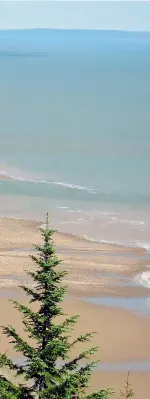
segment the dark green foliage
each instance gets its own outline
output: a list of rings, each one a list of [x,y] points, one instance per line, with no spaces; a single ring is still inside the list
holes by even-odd
[[[79,337],[73,342],[70,341],[70,333],[77,321],[78,316],[73,316],[65,319],[58,324],[56,322],[56,316],[65,316],[60,305],[63,300],[66,289],[62,283],[62,279],[66,273],[59,268],[60,261],[55,254],[55,248],[52,239],[54,230],[48,228],[48,216],[47,214],[46,228],[41,230],[43,238],[43,246],[35,246],[37,252],[37,256],[32,255],[31,257],[37,268],[35,272],[28,273],[32,278],[34,282],[34,289],[23,286],[21,287],[29,297],[30,303],[38,301],[39,309],[36,313],[28,307],[21,304],[16,301],[13,301],[15,307],[22,313],[24,328],[27,333],[29,338],[35,338],[35,346],[29,345],[31,344],[20,337],[12,326],[3,327],[3,331],[12,341],[15,351],[22,352],[26,359],[25,365],[22,366],[15,364],[5,355],[0,355],[0,364],[7,366],[18,375],[23,375],[31,388],[27,390],[26,386],[22,386],[16,387],[6,380],[1,377],[0,382],[0,398],[13,398],[63,399],[77,399],[81,398],[92,399],[108,399],[110,392],[109,390],[101,390],[95,394],[86,395],[86,391],[94,363],[88,360],[92,354],[96,353],[97,348],[93,348],[83,351],[77,357],[72,360],[69,356],[69,352],[76,343],[89,341],[93,335],[88,333]]]
[[[18,387],[14,385],[4,377],[1,374],[0,379],[0,398],[5,399],[32,399],[33,397],[34,396],[30,395],[30,389],[28,389],[25,387]]]
[[[7,381],[7,379],[2,376],[0,376],[0,392],[1,396],[0,397],[7,399],[15,399],[19,398],[19,389],[12,384],[11,382]]]

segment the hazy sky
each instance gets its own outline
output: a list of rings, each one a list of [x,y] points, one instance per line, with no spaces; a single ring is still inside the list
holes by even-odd
[[[62,1],[55,0],[53,1],[28,1],[30,0],[24,1],[19,0],[17,1],[0,1],[0,29],[48,28],[97,29],[135,30],[150,31],[150,1],[93,1],[95,0],[87,1],[86,0],[80,1]]]

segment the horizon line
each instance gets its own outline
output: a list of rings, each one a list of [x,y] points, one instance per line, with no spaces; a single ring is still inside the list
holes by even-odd
[[[38,28],[11,28],[1,29],[0,27],[0,32],[5,32],[22,31],[82,31],[99,32],[111,32],[120,33],[118,32],[127,33],[150,33],[150,30],[134,30],[116,29],[99,29],[81,28],[40,28],[36,27]]]

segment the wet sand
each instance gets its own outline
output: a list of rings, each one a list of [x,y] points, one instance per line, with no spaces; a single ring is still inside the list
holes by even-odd
[[[56,246],[56,250],[60,258],[63,262],[62,266],[69,272],[64,282],[68,285],[69,294],[71,292],[73,296],[81,294],[81,296],[98,296],[104,294],[124,296],[138,296],[136,295],[144,296],[149,293],[141,286],[134,284],[134,276],[139,273],[145,270],[147,262],[144,257],[146,252],[143,250],[128,248],[126,249],[127,257],[122,256],[126,248],[110,245],[100,244],[91,242],[72,235],[56,233],[54,238]],[[29,257],[33,249],[33,243],[41,243],[41,236],[39,230],[41,222],[9,219],[0,219],[0,275],[25,275],[25,270],[29,270],[34,267]],[[5,283],[9,285],[14,285],[13,279],[6,279]],[[0,279],[0,286],[4,285],[4,280]]]
[[[64,281],[68,287],[67,296],[63,305],[66,313],[73,314],[80,314],[81,317],[73,334],[73,339],[80,333],[90,331],[98,331],[91,343],[100,347],[97,357],[101,359],[103,364],[114,364],[128,362],[129,363],[150,361],[150,347],[149,343],[150,331],[150,319],[117,306],[105,306],[88,302],[83,299],[105,297],[110,300],[114,298],[144,298],[149,296],[149,289],[138,285],[135,280],[137,274],[145,270],[146,266],[145,254],[144,250],[135,249],[95,243],[67,234],[56,233],[54,238],[58,255],[63,261],[61,267],[69,271]],[[9,298],[18,299],[24,303],[28,300],[17,286],[23,283],[34,285],[27,275],[24,270],[34,270],[34,266],[29,256],[32,252],[32,245],[41,243],[39,228],[41,222],[7,219],[0,219],[0,313],[1,325],[13,324],[24,337],[20,316],[7,299]],[[111,371],[97,370],[93,373],[92,389],[98,388],[100,383],[117,388],[122,388],[125,375],[120,366],[120,370]],[[146,369],[140,372],[135,370],[133,365],[132,375],[133,387],[136,393],[135,398],[141,399],[142,386],[144,382],[144,392],[147,396],[149,384],[148,379],[149,374]],[[0,343],[0,351],[7,351],[11,357],[14,353],[5,337],[1,336]],[[78,353],[78,347],[73,354]],[[134,383],[137,377],[138,383]]]
[[[65,313],[72,314],[78,314],[81,316],[72,335],[73,340],[79,333],[84,333],[88,331],[97,331],[92,340],[93,344],[100,347],[100,348],[96,357],[105,363],[112,362],[120,362],[150,359],[150,347],[149,343],[150,331],[150,322],[149,318],[141,317],[131,312],[117,308],[98,306],[76,299],[66,298],[63,307]],[[16,329],[25,337],[25,333],[23,332],[20,314],[13,307],[8,298],[0,296],[0,315],[1,325],[11,324],[16,325]],[[1,336],[0,345],[0,350],[8,351],[11,356],[13,352],[10,346],[8,346],[8,341],[5,337]],[[27,303],[26,297],[18,295],[19,302]],[[79,346],[74,350],[74,354],[78,354]]]
[[[127,376],[127,372],[106,372],[103,371],[99,372],[93,372],[92,379],[92,384],[90,385],[95,387],[95,390],[102,389],[109,387],[112,388],[115,393],[112,397],[114,399],[121,399],[122,397],[121,392],[123,391],[125,394],[125,383]],[[148,372],[143,373],[141,372],[130,372],[129,379],[129,383],[130,383],[134,393],[133,399],[149,399],[150,395],[150,373]],[[89,391],[92,392],[92,391],[91,387],[90,387]]]
[[[72,339],[75,339],[79,333],[84,333],[88,331],[97,331],[92,340],[92,344],[100,347],[98,352],[96,358],[101,360],[100,366],[93,372],[92,381],[92,389],[97,389],[101,387],[123,388],[125,378],[129,366],[132,375],[133,388],[136,394],[135,398],[140,399],[139,392],[147,394],[149,385],[150,367],[148,373],[145,364],[149,364],[150,354],[149,335],[150,337],[150,323],[149,319],[135,315],[134,313],[116,308],[106,308],[85,303],[80,300],[70,298],[65,300],[63,308],[65,312],[71,314],[80,314],[81,316],[75,329],[72,335]],[[15,310],[6,298],[0,297],[0,314],[1,324],[5,325],[10,324],[15,325],[18,332],[25,338],[27,337],[22,328],[21,318],[19,313]],[[10,345],[8,345],[8,340],[3,336],[1,336],[0,345],[0,351],[8,351],[9,356],[14,357],[14,352]],[[72,353],[74,356],[78,354],[81,347],[78,346]],[[26,304],[26,298],[20,297],[19,300]],[[140,372],[135,370],[140,369]],[[143,381],[145,384],[143,387]]]
[[[1,230],[0,239],[0,249],[17,248],[31,248],[34,243],[41,242],[41,235],[38,228],[42,225],[42,221],[30,221],[22,219],[4,218],[0,218],[0,232]],[[54,237],[57,247],[61,246],[69,248],[78,250],[79,249],[88,250],[93,252],[97,250],[98,251],[110,252],[115,253],[123,253],[124,247],[119,246],[115,245],[101,244],[94,242],[89,241],[85,239],[71,234],[61,233],[56,233]],[[128,247],[130,248],[126,248],[126,252],[129,253],[144,254],[145,250],[141,248],[132,248]]]

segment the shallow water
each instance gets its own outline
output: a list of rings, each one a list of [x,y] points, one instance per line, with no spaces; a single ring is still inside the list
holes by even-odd
[[[96,368],[95,370],[106,371],[127,371],[125,372],[132,371],[143,372],[150,371],[150,360],[138,360],[136,361],[131,361],[119,363],[99,363]],[[24,365],[25,363],[25,358],[22,356],[16,357],[18,356],[15,356],[11,359],[15,362],[20,365]],[[58,367],[60,367],[63,362],[58,362]]]
[[[7,275],[3,274],[0,274],[0,280],[6,279],[11,280],[23,281],[30,278],[29,277],[27,274],[24,276],[17,275],[13,275],[9,274],[10,275],[6,274]]]
[[[127,371],[143,372],[150,371],[150,360],[141,360],[137,361],[131,361],[119,363],[100,363],[97,368],[99,369],[97,370],[108,371],[124,371],[129,372]]]
[[[24,293],[20,290],[15,290],[17,289],[13,290],[12,288],[8,289],[10,288],[3,288],[1,289],[0,290],[0,297],[6,298],[8,299],[12,299],[21,298],[19,297],[24,296]]]
[[[88,298],[84,298],[85,301],[95,304],[104,306],[113,307],[117,307],[128,310],[136,312],[146,316],[150,316],[150,297],[136,297],[130,298],[120,297],[116,297],[112,296],[114,297],[103,297],[91,298],[93,297]]]
[[[150,115],[149,111],[150,95],[150,34],[88,31],[38,31],[0,32],[0,85],[1,89],[0,106],[1,111],[0,126],[0,172],[12,178],[8,181],[0,181],[0,215],[42,220],[46,211],[50,211],[53,225],[61,231],[84,235],[95,240],[128,245],[142,246],[150,250],[150,187],[148,183],[150,166]]]

